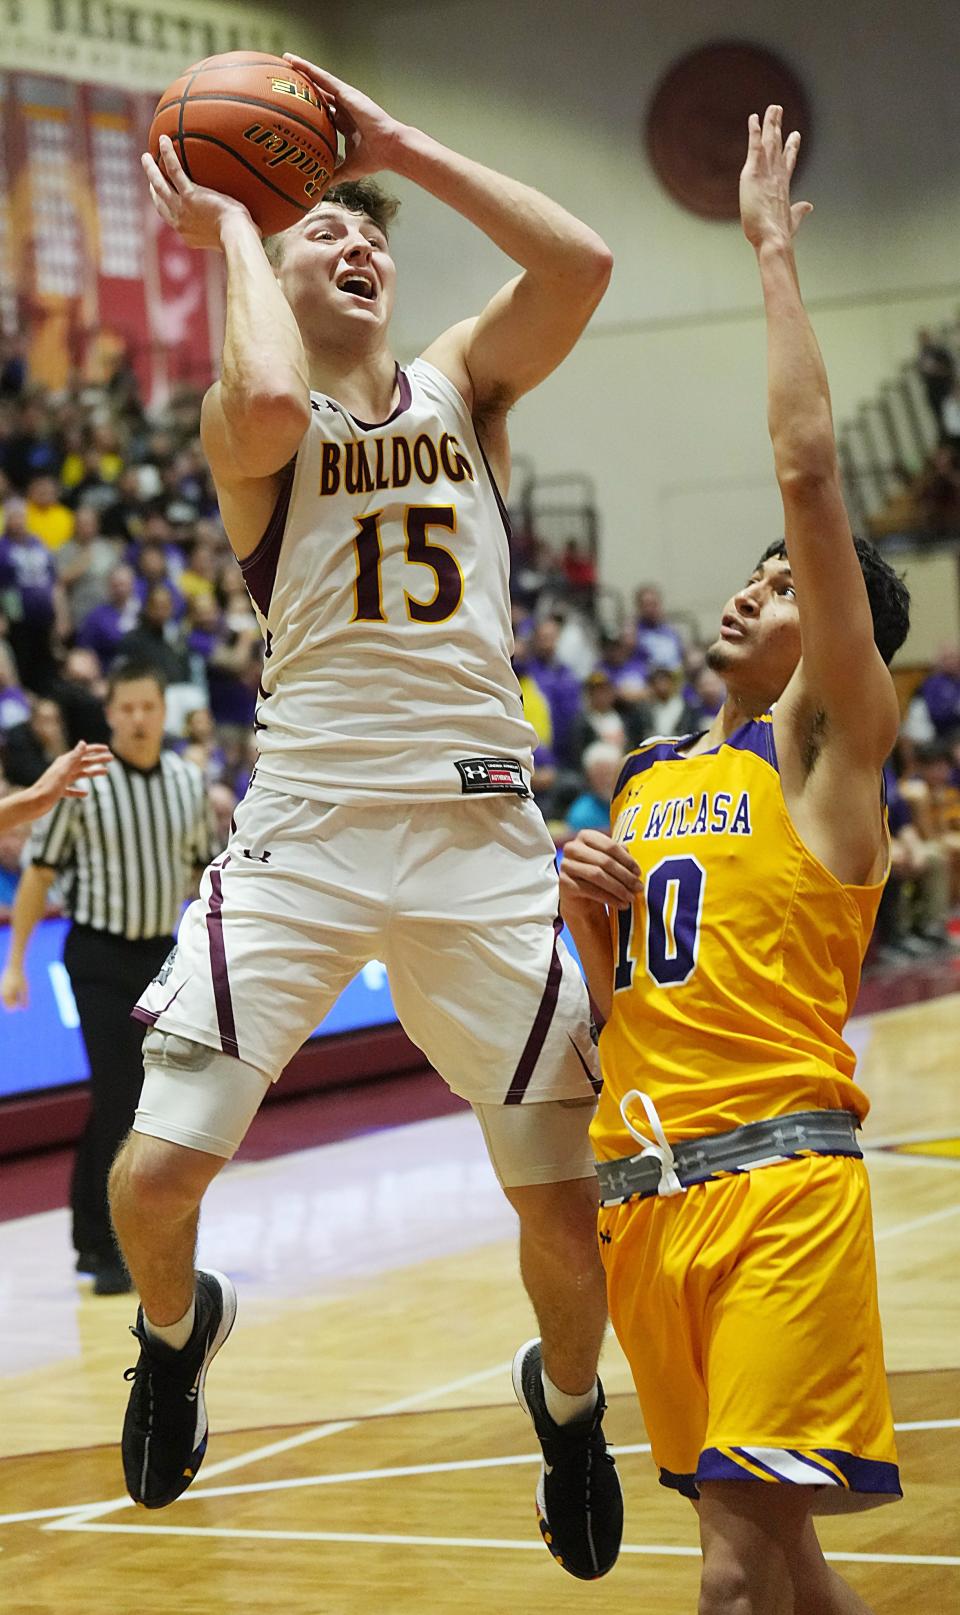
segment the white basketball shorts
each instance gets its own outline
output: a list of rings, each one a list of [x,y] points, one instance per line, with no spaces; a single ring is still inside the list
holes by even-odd
[[[205,870],[199,896],[183,917],[176,948],[133,1012],[148,1024],[241,1058],[274,1081],[361,967],[374,958],[385,963],[396,1012],[405,1030],[454,1092],[474,1103],[507,1104],[588,1098],[599,1089],[599,1064],[591,1033],[588,1000],[579,970],[558,936],[558,887],[552,840],[534,803],[511,795],[411,804],[331,805],[286,795],[256,781],[238,807],[227,850]]]

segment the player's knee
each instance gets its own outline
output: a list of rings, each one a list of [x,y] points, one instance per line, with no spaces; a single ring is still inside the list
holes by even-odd
[[[198,1205],[208,1184],[223,1163],[177,1144],[133,1131],[129,1134],[117,1155],[110,1172],[109,1195],[111,1210],[115,1217],[134,1212],[140,1217],[148,1216],[160,1219],[181,1217]]]
[[[755,1602],[754,1593],[747,1570],[731,1556],[714,1554],[704,1558],[697,1615],[754,1615],[762,1607]]]
[[[548,1240],[554,1248],[581,1246],[592,1255],[596,1255],[598,1191],[595,1177],[571,1179],[554,1183],[530,1185],[506,1190],[527,1234]]]

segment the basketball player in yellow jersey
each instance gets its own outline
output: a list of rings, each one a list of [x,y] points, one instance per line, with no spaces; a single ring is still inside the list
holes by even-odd
[[[726,703],[705,735],[651,740],[627,757],[612,804],[612,836],[585,831],[567,846],[561,877],[562,902],[605,1025],[600,1042],[604,1087],[592,1132],[601,1186],[600,1236],[612,1321],[631,1364],[661,1481],[697,1502],[704,1562],[699,1615],[853,1615],[866,1607],[824,1562],[810,1517],[816,1512],[869,1506],[900,1496],[878,1314],[868,1184],[855,1133],[868,1109],[843,1035],[889,862],[880,769],[898,730],[898,707],[887,663],[906,635],[908,598],[901,582],[867,545],[854,544],[841,496],[826,374],[799,292],[793,239],[809,205],[789,201],[799,136],[782,141],[781,108],[770,107],[762,124],[752,116],[741,188],[742,226],[757,255],[767,319],[770,428],[785,517],[786,543],[773,545],[728,604],[708,661],[727,681]]]

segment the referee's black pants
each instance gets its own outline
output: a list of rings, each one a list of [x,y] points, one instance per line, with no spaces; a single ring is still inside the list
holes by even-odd
[[[90,1068],[90,1114],[75,1157],[71,1188],[74,1247],[106,1264],[118,1261],[108,1206],[107,1182],[114,1155],[130,1128],[139,1098],[143,1079],[141,1048],[146,1026],[130,1017],[134,1003],[161,967],[174,943],[171,936],[132,941],[74,923],[69,931],[64,948],[64,963],[71,981]]]

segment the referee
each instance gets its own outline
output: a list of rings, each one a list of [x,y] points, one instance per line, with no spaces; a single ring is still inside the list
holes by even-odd
[[[63,949],[90,1067],[90,1115],[77,1151],[71,1185],[71,1204],[78,1271],[93,1273],[95,1294],[119,1294],[133,1287],[114,1240],[107,1202],[107,1179],[113,1157],[131,1125],[142,1084],[141,1044],[145,1027],[130,1017],[132,1006],[169,955],[185,894],[211,854],[205,783],[197,767],[162,748],[165,719],[163,676],[149,664],[128,662],[111,673],[106,708],[114,757],[101,777],[91,779],[84,798],[62,800],[48,819],[35,827],[13,907],[9,955],[0,983],[0,997],[8,1010],[27,1004],[24,958],[31,933],[44,914],[49,886],[59,874],[72,923]]]

